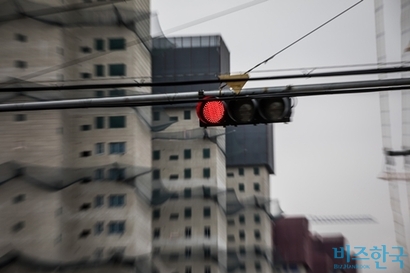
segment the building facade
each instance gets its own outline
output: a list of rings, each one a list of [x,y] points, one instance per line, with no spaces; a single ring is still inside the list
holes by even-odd
[[[108,108],[104,109],[88,109],[12,112],[0,113],[0,150],[0,218],[0,242],[1,272],[18,272],[63,270],[77,272],[99,270],[103,272],[126,272],[140,266],[137,259],[148,261],[151,250],[151,206],[136,191],[136,177],[151,170],[151,129],[133,108]],[[1,17],[11,19],[1,23],[0,82],[20,86],[62,84],[74,81],[86,84],[98,80],[110,81],[133,77],[149,76],[151,72],[151,61],[149,48],[143,39],[149,36],[149,20],[142,20],[141,15],[150,13],[150,4],[148,0],[129,1],[113,5],[78,1],[34,1],[21,1],[18,5],[13,1],[3,1]],[[0,103],[28,102],[61,99],[119,96],[152,92],[149,88],[136,88],[124,90],[86,90],[20,93],[0,93]],[[113,263],[113,257],[128,258],[132,260],[129,264]],[[26,16],[19,16],[23,9]]]

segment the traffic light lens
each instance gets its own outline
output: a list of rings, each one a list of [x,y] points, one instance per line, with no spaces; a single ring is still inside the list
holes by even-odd
[[[208,101],[203,104],[202,113],[202,115],[206,122],[213,123],[217,124],[216,123],[220,122],[223,118],[225,114],[225,108],[222,102],[220,101]]]
[[[233,101],[229,103],[229,113],[232,119],[240,123],[247,123],[252,121],[254,117],[255,111],[255,104],[253,100],[240,100],[236,101]]]
[[[278,98],[280,99],[275,99],[265,100],[261,101],[260,106],[260,112],[263,117],[269,122],[280,120],[283,118],[285,111],[285,104],[283,100],[284,99]]]

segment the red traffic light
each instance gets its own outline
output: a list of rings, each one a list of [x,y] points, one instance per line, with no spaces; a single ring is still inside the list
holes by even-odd
[[[212,98],[206,97],[203,101],[199,102],[196,109],[200,124],[201,127],[216,126],[227,126],[232,125],[234,126],[246,124],[252,124],[283,123],[290,122],[290,118],[292,113],[292,109],[291,98],[287,97],[277,98],[271,98],[253,99],[247,98],[223,101],[217,100],[209,100]]]
[[[198,103],[196,110],[199,118],[203,123],[208,124],[217,124],[222,121],[224,117],[226,112],[224,103],[221,101],[206,101]]]

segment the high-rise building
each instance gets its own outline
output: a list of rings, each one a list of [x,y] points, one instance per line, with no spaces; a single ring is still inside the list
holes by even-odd
[[[151,170],[151,129],[143,118],[133,108],[87,109],[9,112],[0,114],[0,220],[0,272],[47,272],[59,269],[79,271],[95,267],[102,272],[127,272],[147,261],[151,252],[151,207],[137,188],[136,178]],[[20,1],[2,0],[0,35],[0,82],[19,86],[64,84],[70,81],[89,83],[95,80],[110,81],[132,77],[151,76],[151,61],[148,41],[150,0],[136,0],[115,4],[87,1],[46,1],[42,0]],[[118,96],[152,92],[149,88],[132,88],[121,90],[85,90],[45,92],[0,93],[0,103],[28,102],[61,99]],[[129,263],[118,262],[119,257],[127,257]]]

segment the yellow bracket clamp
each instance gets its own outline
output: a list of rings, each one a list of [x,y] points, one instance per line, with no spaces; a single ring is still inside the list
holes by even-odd
[[[249,78],[249,75],[247,74],[242,74],[240,75],[220,75],[218,76],[220,80],[224,81],[225,80],[230,80],[227,82],[226,83],[230,88],[232,90],[237,94],[239,94]]]

